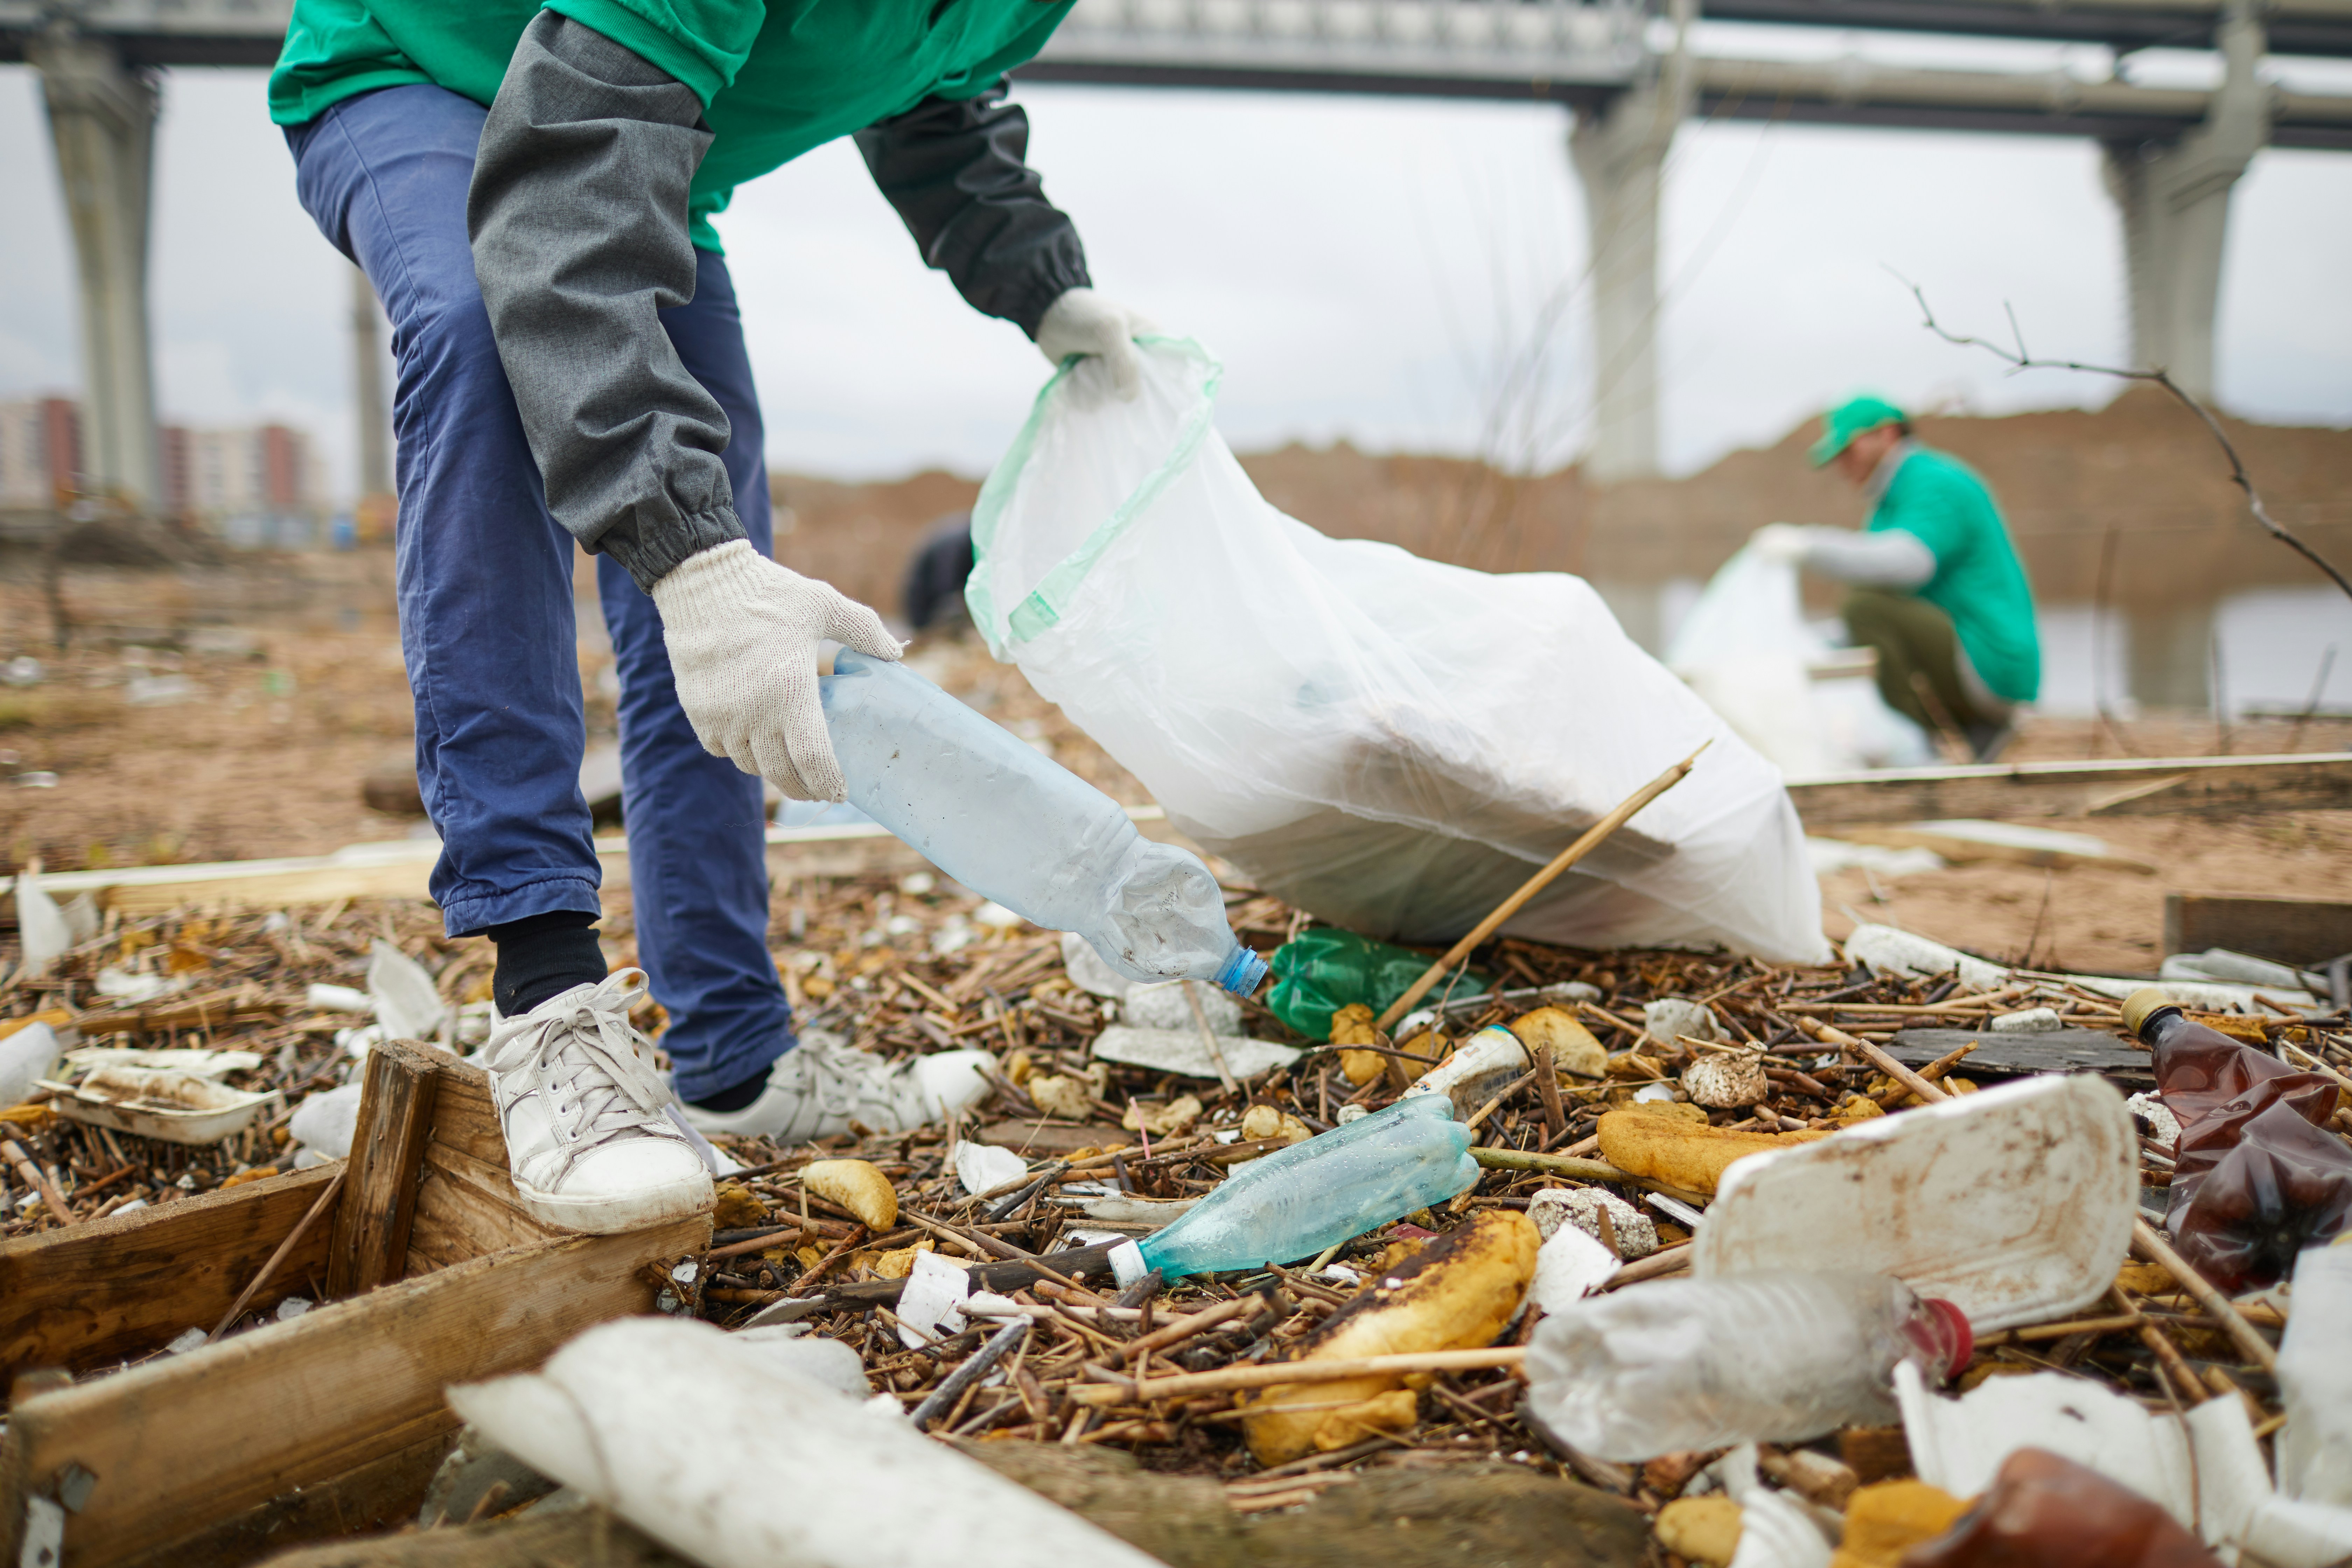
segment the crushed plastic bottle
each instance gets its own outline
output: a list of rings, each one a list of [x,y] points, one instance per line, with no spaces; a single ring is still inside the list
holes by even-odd
[[[1265,975],[1265,962],[1233,936],[1216,879],[1196,856],[1142,837],[1117,803],[901,664],[869,659],[844,648],[818,684],[827,726],[853,804],[954,878],[1040,927],[1080,933],[1111,968],[1134,982],[1199,979],[1249,996]]]
[[[1892,1370],[1905,1358],[1918,1361],[1939,1381],[1968,1363],[1973,1338],[1966,1317],[1948,1301],[1920,1298],[1892,1277],[1855,1273],[1758,1273],[1723,1279],[1661,1281],[1576,1303],[1538,1324],[1527,1358],[1527,1412],[1559,1440],[1588,1455],[1616,1461],[1642,1461],[1675,1451],[1717,1449],[1746,1442],[1802,1442],[1845,1425],[1891,1425],[1901,1417],[1892,1387]]]
[[[1348,1005],[1361,1003],[1380,1014],[1423,975],[1435,956],[1378,942],[1338,928],[1325,927],[1306,931],[1276,951],[1270,963],[1276,983],[1266,998],[1267,1008],[1286,1025],[1313,1040],[1328,1039],[1332,1014]],[[1452,989],[1465,997],[1487,990],[1491,983],[1482,975],[1466,973]]]
[[[1148,1237],[1115,1247],[1108,1259],[1122,1286],[1157,1268],[1168,1279],[1302,1259],[1420,1208],[1451,1199],[1475,1184],[1481,1170],[1466,1152],[1472,1136],[1444,1095],[1416,1096],[1237,1168],[1218,1188],[1174,1222]]]
[[[2338,1085],[2326,1074],[2301,1071],[2191,1019],[2159,989],[2136,992],[2123,1005],[2124,1023],[2153,1049],[2158,1094],[2181,1124],[2166,1226],[2181,1256],[2218,1287],[2231,1292],[2273,1283],[2293,1268],[2297,1253],[2352,1229],[2352,1151],[2325,1128],[2338,1105]]]

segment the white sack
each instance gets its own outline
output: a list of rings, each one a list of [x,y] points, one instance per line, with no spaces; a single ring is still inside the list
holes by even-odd
[[[987,641],[1147,785],[1181,829],[1276,893],[1330,921],[1379,938],[1435,943],[1459,936],[1618,801],[1709,740],[1696,771],[1503,927],[1510,934],[1592,946],[1718,943],[1774,961],[1821,962],[1828,953],[1799,824],[1775,769],[1622,631],[1589,584],[1560,573],[1491,575],[1422,560],[1390,544],[1327,538],[1265,502],[1211,425],[1220,367],[1197,343],[1143,339],[1144,388],[1133,402],[1109,396],[1099,361],[1082,359],[1055,375],[977,503],[969,605]]]

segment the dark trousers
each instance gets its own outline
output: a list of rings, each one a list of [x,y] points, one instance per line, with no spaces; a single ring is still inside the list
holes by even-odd
[[[1969,695],[1959,671],[1959,645],[1951,620],[1942,609],[1914,595],[1859,586],[1851,591],[1842,610],[1852,643],[1877,650],[1876,685],[1886,704],[1932,733],[1958,730],[1961,733],[2000,724],[2006,714],[1982,710]]]

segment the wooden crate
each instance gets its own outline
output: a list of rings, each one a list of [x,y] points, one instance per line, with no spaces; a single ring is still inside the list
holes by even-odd
[[[442,1397],[446,1385],[532,1367],[588,1325],[652,1309],[655,1264],[707,1248],[709,1216],[614,1237],[565,1236],[537,1224],[517,1205],[485,1074],[441,1052],[394,1041],[372,1052],[351,1160],[0,1245],[0,1363],[14,1384],[6,1436],[0,1447],[0,1563],[20,1563],[26,1538],[63,1519],[58,1568],[242,1563],[303,1540],[395,1524],[413,1512],[457,1427]],[[154,1353],[188,1327],[211,1328],[340,1176],[339,1201],[296,1240],[248,1310],[299,1294],[323,1303],[302,1314],[174,1357]]]

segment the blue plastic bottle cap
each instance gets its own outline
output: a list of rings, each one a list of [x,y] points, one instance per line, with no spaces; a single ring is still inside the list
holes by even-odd
[[[1268,966],[1265,959],[1245,945],[1238,944],[1216,977],[1215,984],[1234,995],[1247,997],[1254,994],[1268,973]]]

